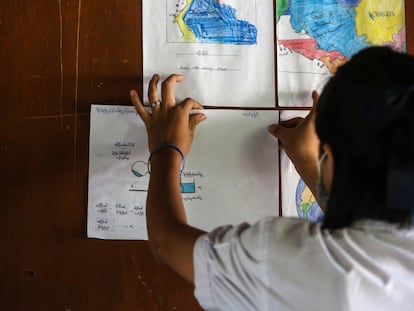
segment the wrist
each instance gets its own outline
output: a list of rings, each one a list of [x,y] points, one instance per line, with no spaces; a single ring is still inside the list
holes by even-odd
[[[181,174],[183,170],[185,163],[184,155],[180,148],[174,145],[170,144],[162,144],[156,148],[152,151],[148,160],[148,171],[150,174],[152,170],[158,168],[162,168],[163,170],[168,169],[172,169],[176,168]]]
[[[165,163],[169,162],[167,163],[173,164],[179,167],[181,166],[182,158],[180,154],[176,151],[172,149],[168,148],[162,148],[164,149],[160,150],[153,154],[149,160],[150,164],[152,165],[165,162]]]

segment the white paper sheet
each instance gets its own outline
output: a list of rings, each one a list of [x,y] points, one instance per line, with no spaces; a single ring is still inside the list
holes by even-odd
[[[186,159],[185,166],[181,181],[181,189],[189,224],[204,230],[210,230],[220,225],[247,222],[252,223],[268,215],[278,216],[278,175],[277,140],[267,132],[267,126],[278,121],[278,112],[261,110],[207,110],[207,119],[198,126],[192,148]],[[91,105],[89,186],[88,211],[88,237],[108,239],[147,239],[145,212],[146,193],[148,184],[147,161],[148,157],[146,131],[133,107]]]
[[[143,2],[143,47],[144,95],[150,78],[156,72],[164,78],[172,73],[182,73],[187,81],[176,86],[176,98],[181,101],[186,97],[193,97],[205,106],[275,107],[275,86],[273,0],[227,0],[219,2],[215,0],[167,0],[147,1]]]

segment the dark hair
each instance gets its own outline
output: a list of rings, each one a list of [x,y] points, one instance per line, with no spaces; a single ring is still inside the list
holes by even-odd
[[[326,143],[331,146],[334,158],[334,174],[323,227],[333,229],[345,227],[360,219],[371,219],[382,220],[403,225],[411,222],[411,212],[387,207],[386,192],[390,158],[392,154],[392,149],[393,128],[398,121],[390,121],[383,127],[376,127],[377,117],[387,113],[382,111],[384,96],[389,90],[398,90],[406,88],[414,83],[414,57],[394,51],[385,47],[371,47],[361,51],[354,56],[344,65],[340,67],[335,75],[329,80],[322,93],[318,104],[316,118],[316,131],[322,144]],[[409,103],[405,106],[410,106],[411,120],[414,120],[414,90]],[[414,133],[411,133],[410,141],[414,141]],[[410,158],[411,166],[414,159]]]

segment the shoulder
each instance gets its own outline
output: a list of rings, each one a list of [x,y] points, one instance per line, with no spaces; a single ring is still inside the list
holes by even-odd
[[[204,248],[226,248],[230,249],[239,246],[253,250],[259,255],[265,255],[260,251],[270,244],[274,245],[280,242],[283,244],[289,244],[298,241],[313,239],[321,234],[320,225],[297,218],[266,217],[252,225],[244,223],[235,226],[229,225],[219,227],[210,232],[199,237],[195,245],[195,251],[200,251]]]
[[[249,250],[255,253],[256,260],[262,259],[266,254],[269,244],[275,245],[279,241],[285,244],[289,244],[295,240],[302,240],[312,238],[320,232],[320,225],[296,218],[288,218],[266,217],[252,225],[245,223],[240,224],[236,226],[229,225],[219,227],[210,232],[199,237],[195,245],[196,252],[211,248],[234,250],[238,247],[242,247],[244,251]]]
[[[221,226],[211,232],[199,237],[194,246],[195,295],[204,308],[213,309],[218,305],[238,306],[240,310],[249,309],[249,305],[258,307],[263,301],[263,293],[270,288],[269,269],[273,255],[277,252],[279,258],[286,257],[284,247],[290,247],[290,242],[283,241],[287,239],[294,240],[293,234],[299,239],[303,240],[302,234],[312,237],[314,225],[304,220],[288,218],[267,217],[252,225],[246,223],[235,226]],[[307,244],[303,242],[295,244]]]

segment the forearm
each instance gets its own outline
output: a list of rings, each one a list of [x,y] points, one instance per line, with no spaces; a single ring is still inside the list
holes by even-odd
[[[173,223],[186,223],[186,218],[180,190],[180,176],[179,171],[181,166],[182,158],[178,152],[170,148],[164,148],[156,153],[151,159],[151,171],[147,202],[147,214],[149,230],[152,230],[148,233],[153,233],[152,226],[158,232],[166,225]]]
[[[178,272],[185,278],[191,282],[193,278],[193,269],[192,265],[182,259],[183,254],[188,254],[187,258],[192,263],[192,248],[198,236],[205,232],[188,226],[180,189],[180,176],[179,171],[181,166],[182,158],[178,152],[170,148],[165,148],[154,154],[151,160],[151,174],[147,200],[147,222],[149,242],[152,251],[156,259],[168,265]],[[181,271],[189,271],[185,275]]]

